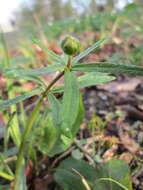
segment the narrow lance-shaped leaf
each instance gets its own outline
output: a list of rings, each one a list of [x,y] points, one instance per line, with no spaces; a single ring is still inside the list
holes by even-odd
[[[24,81],[22,80],[26,81],[30,81],[34,82],[40,87],[44,90],[45,90],[47,86],[46,85],[44,81],[41,77],[34,75],[25,75],[23,76],[19,76],[15,77],[15,79],[20,81],[20,80]],[[15,90],[19,89],[17,88],[17,86]]]
[[[99,85],[109,82],[116,79],[115,78],[114,76],[109,76],[108,74],[102,73],[95,72],[91,73],[87,73],[79,77],[78,80],[80,88],[88,87],[90,86]]]
[[[64,67],[60,65],[52,64],[54,65],[49,65],[45,67],[32,69],[15,68],[9,68],[6,70],[5,70],[4,74],[5,76],[10,78],[13,77],[11,78],[16,77],[20,77],[29,75],[34,76],[44,75],[48,73],[52,73],[56,71],[62,70]]]
[[[105,38],[103,39],[102,39],[97,42],[90,47],[88,48],[77,56],[72,60],[72,65],[76,64],[77,62],[86,56],[90,53],[95,49],[99,47],[100,46],[105,42],[106,38]]]
[[[76,119],[78,113],[79,99],[79,88],[77,79],[75,75],[68,70],[65,73],[64,91],[64,94],[62,108],[61,107],[62,111],[61,110],[62,116],[63,130],[66,131],[70,131],[70,127],[72,126]]]
[[[22,95],[16,97],[12,99],[1,101],[0,102],[0,108],[1,110],[5,110],[6,109],[14,104],[16,104],[33,96],[36,94],[40,93],[41,91],[41,89],[40,88],[36,88],[30,92],[28,92]]]
[[[104,62],[100,64],[95,63],[91,63],[85,64],[87,63],[77,64],[72,67],[73,72],[74,71],[91,72],[100,72],[104,73],[121,74],[138,75],[139,75],[143,76],[143,67],[139,66],[125,64],[121,64],[105,63]]]
[[[63,64],[63,61],[61,57],[56,54],[52,51],[47,48],[40,40],[34,39],[33,42],[39,45],[40,48],[48,55],[54,60],[58,62],[59,63]]]
[[[115,78],[114,76],[109,76],[109,75],[105,73],[95,72],[90,73],[92,72],[88,73],[87,73],[79,77],[78,78],[78,82],[79,88],[89,87],[90,86],[99,85],[109,82],[116,79]],[[64,87],[62,84],[60,87],[57,87],[51,91],[54,93],[59,93],[63,92],[64,88]]]

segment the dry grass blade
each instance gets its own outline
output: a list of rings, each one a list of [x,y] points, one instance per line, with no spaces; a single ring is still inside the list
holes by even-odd
[[[84,177],[84,176],[81,175],[76,169],[72,168],[72,169],[76,174],[80,176],[83,184],[87,190],[91,190],[91,189],[86,180]]]

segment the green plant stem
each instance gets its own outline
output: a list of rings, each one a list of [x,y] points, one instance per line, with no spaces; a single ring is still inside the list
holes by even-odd
[[[19,150],[18,155],[16,167],[15,179],[14,190],[19,190],[19,184],[21,173],[22,164],[24,163],[23,160],[24,152],[26,144],[27,139],[30,133],[34,122],[39,112],[41,106],[44,100],[48,94],[52,86],[64,75],[64,71],[60,72],[62,73],[59,73],[55,79],[49,84],[47,88],[42,95],[41,98],[36,106],[33,111],[29,119],[25,128],[25,129],[22,139]]]
[[[17,146],[18,147],[19,147],[21,139],[20,131],[19,126],[18,118],[17,113],[16,105],[12,105],[10,109],[10,111],[11,113],[16,112],[15,116],[13,118],[12,125],[11,123],[10,129],[10,133],[12,137],[13,140]],[[9,63],[8,50],[4,34],[2,30],[0,28],[1,34],[1,39],[3,47],[4,53],[4,58],[5,68],[9,68]],[[8,94],[8,98],[11,99],[15,97],[15,94],[13,88],[13,83],[11,79],[7,79],[7,84]]]
[[[71,68],[71,64],[72,56],[68,56],[68,60],[67,67],[70,71]]]

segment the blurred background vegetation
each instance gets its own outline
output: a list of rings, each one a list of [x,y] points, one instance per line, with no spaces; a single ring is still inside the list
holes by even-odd
[[[25,57],[27,57],[35,63],[35,56],[40,54],[40,60],[43,55],[38,46],[34,46],[34,49],[32,40],[36,38],[40,39],[45,45],[56,53],[61,54],[60,42],[64,35],[69,34],[77,36],[81,42],[81,50],[92,44],[102,38],[106,37],[110,37],[110,46],[106,46],[106,51],[100,55],[102,61],[110,57],[110,61],[121,61],[124,59],[135,64],[142,64],[143,30],[143,0],[28,0],[22,1],[21,6],[15,11],[13,16],[10,20],[12,28],[11,32],[7,32],[6,36],[9,49],[12,47],[12,56],[14,49]],[[91,58],[97,60],[95,55]],[[126,51],[126,54],[122,53]]]
[[[130,19],[130,21],[136,20],[134,21],[139,22],[138,17],[142,14],[143,2],[142,0],[34,0],[26,1],[26,0],[21,3],[21,7],[15,11],[14,15],[11,19],[11,24],[15,30],[17,28],[18,33],[25,33],[28,37],[34,35],[42,35],[42,33],[50,37],[55,37],[65,30],[65,32],[73,32],[89,30],[98,30],[102,27],[103,31],[108,21],[108,26],[111,30],[110,21],[114,22],[118,16],[119,18],[116,25],[122,20],[121,14],[123,18],[123,14],[129,17],[125,20]],[[114,30],[117,28],[113,28]],[[142,17],[139,18],[143,19]]]

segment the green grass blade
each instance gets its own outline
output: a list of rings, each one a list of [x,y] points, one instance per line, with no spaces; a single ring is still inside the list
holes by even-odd
[[[13,119],[13,122],[11,124],[10,131],[11,137],[12,135],[13,140],[18,147],[20,145],[21,137],[19,126],[18,117],[16,113]],[[3,49],[4,55],[4,59],[5,67],[8,68],[9,66],[9,62],[8,51],[6,42],[4,36],[3,32],[1,35]],[[7,80],[7,84],[8,94],[8,98],[11,99],[15,97],[15,94],[12,88],[13,86],[12,80],[8,79]],[[10,108],[11,113],[16,112],[17,112],[17,110],[16,105],[11,106],[11,110]]]
[[[22,101],[20,103],[20,110],[21,116],[20,114],[21,121],[23,125],[24,128],[26,126],[27,116],[26,118],[26,113],[24,109],[24,105]]]
[[[13,115],[10,115],[8,122],[6,126],[4,138],[4,159],[8,158],[7,157],[8,146],[9,136],[9,129],[11,125],[11,123],[16,113],[15,112],[11,114]]]

